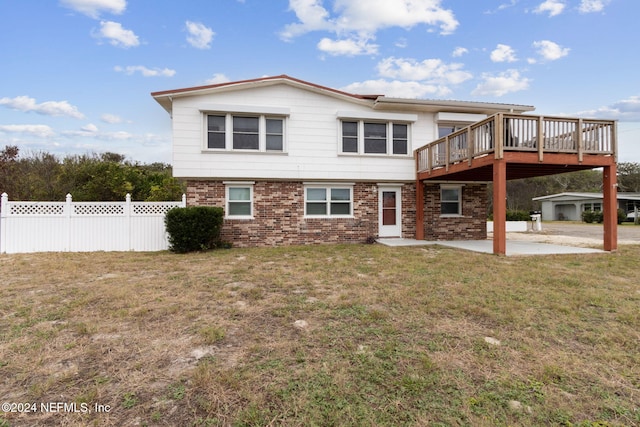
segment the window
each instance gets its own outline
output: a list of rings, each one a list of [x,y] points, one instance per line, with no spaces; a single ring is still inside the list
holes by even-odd
[[[341,153],[350,154],[395,155],[408,155],[409,147],[409,125],[405,123],[382,122],[358,120],[360,121],[343,120],[341,123]]]
[[[208,136],[207,148],[224,149],[225,147],[225,126],[226,120],[225,116],[221,116],[209,115],[207,116]]]
[[[253,184],[246,184],[234,183],[226,185],[226,216],[230,218],[248,219],[253,217]]]
[[[284,145],[283,119],[266,118],[266,151],[283,151]]]
[[[462,129],[468,125],[466,124],[459,124],[445,123],[442,123],[438,124],[438,138],[442,138],[450,134]]]
[[[584,203],[583,206],[583,211],[602,211],[602,203]]]
[[[454,216],[462,214],[461,204],[462,186],[441,186],[441,215],[447,215]]]
[[[364,152],[367,153],[386,154],[387,150],[387,125],[384,123],[364,123]]]
[[[342,152],[347,153],[358,153],[358,122],[348,122],[344,121],[346,122],[342,122]]]
[[[259,150],[259,117],[243,117],[233,116],[233,149],[242,149]]]
[[[392,149],[393,154],[407,154],[408,150],[408,125],[404,124],[393,124],[393,145]]]
[[[206,148],[218,150],[250,150],[264,152],[285,152],[285,117],[273,117],[262,115],[256,115],[246,114],[242,115],[222,114],[206,114],[207,132]]]
[[[352,216],[352,187],[330,187],[310,186],[305,188],[305,216],[319,216],[328,217],[332,216],[339,217]]]

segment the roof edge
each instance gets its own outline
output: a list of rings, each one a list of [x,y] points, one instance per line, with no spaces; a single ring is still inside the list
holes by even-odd
[[[448,107],[454,109],[460,109],[469,111],[474,110],[494,110],[517,113],[522,113],[536,110],[534,106],[517,104],[496,103],[452,100],[413,99],[381,96],[376,99],[376,106],[391,105],[412,105],[418,107]]]
[[[289,81],[298,84],[307,86],[324,91],[326,91],[341,95],[364,100],[377,100],[382,95],[365,95],[353,94],[313,83],[292,77],[285,74],[280,75],[222,83],[210,85],[197,86],[163,91],[152,92],[151,96],[155,98],[166,96],[185,94],[193,92],[205,91],[207,90],[240,85],[245,85],[256,84],[281,80],[282,81]]]

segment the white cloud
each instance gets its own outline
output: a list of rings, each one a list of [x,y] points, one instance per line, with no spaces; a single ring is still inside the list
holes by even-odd
[[[38,137],[47,138],[56,135],[52,128],[46,125],[23,125],[0,125],[0,132],[13,133],[17,133],[26,134]]]
[[[114,67],[115,72],[120,72],[124,73],[128,75],[132,75],[137,72],[141,73],[145,77],[159,77],[157,76],[166,77],[171,77],[175,75],[176,71],[168,68],[160,69],[158,68],[150,69],[144,66],[129,66],[125,67],[118,66]]]
[[[516,5],[518,0],[510,0],[510,2],[501,4],[494,10],[488,10],[483,13],[487,14],[493,14],[498,12],[499,11],[512,7]]]
[[[565,48],[551,41],[547,40],[540,41],[535,41],[532,46],[537,49],[537,52],[544,60],[551,61],[557,60],[568,55],[570,50],[569,48]]]
[[[108,39],[110,44],[114,46],[126,48],[135,47],[140,44],[138,37],[133,31],[124,29],[120,23],[109,21],[101,21],[101,27],[99,31],[95,36],[101,38]]]
[[[582,117],[601,117],[623,121],[638,122],[640,121],[640,96],[631,96],[627,98],[616,102],[610,105],[601,107],[597,109],[584,111],[574,114]]]
[[[78,130],[64,131],[60,133],[69,138],[83,138],[85,139],[90,138],[95,140],[108,141],[119,141],[130,140],[134,138],[134,135],[128,132],[123,131],[109,132],[103,132],[98,129],[98,127],[93,124],[89,124],[84,126]]]
[[[85,116],[79,112],[77,108],[66,101],[49,101],[38,104],[35,99],[27,96],[20,96],[13,98],[0,98],[0,105],[4,105],[12,109],[27,112],[34,112],[42,115],[53,116],[66,116],[79,119],[83,119]]]
[[[423,98],[436,96],[440,97],[450,95],[452,91],[448,88],[443,86],[429,84],[413,81],[397,81],[399,80],[390,81],[382,79],[370,80],[362,82],[356,82],[340,89],[349,93],[362,94],[375,94],[403,98]]]
[[[529,88],[530,79],[521,76],[517,70],[511,69],[496,75],[485,73],[482,76],[482,82],[470,93],[475,96],[492,96],[499,97],[514,92],[525,90]]]
[[[378,45],[373,44],[369,44],[367,39],[354,39],[332,40],[328,38],[322,38],[317,46],[320,51],[327,53],[333,56],[339,56],[374,55],[378,53]]]
[[[400,58],[390,57],[379,62],[377,68],[381,77],[411,81],[420,81],[433,84],[447,85],[448,84],[459,84],[473,77],[471,73],[463,70],[463,64],[455,63],[447,64],[439,59],[427,59],[420,62],[410,58]]]
[[[186,21],[185,25],[189,34],[187,40],[191,46],[200,49],[209,49],[214,35],[215,35],[211,28],[206,27],[204,24],[190,21]]]
[[[460,57],[469,52],[467,48],[461,47],[456,47],[452,53],[452,56],[455,57]]]
[[[396,41],[394,45],[397,47],[401,48],[405,48],[408,46],[408,42],[406,38],[402,37]]]
[[[96,125],[90,123],[80,128],[80,130],[74,131],[65,131],[61,133],[64,135],[74,137],[74,136],[83,137],[93,137],[99,134],[99,130]]]
[[[441,0],[397,0],[393,2],[386,0],[371,0],[364,2],[360,0],[334,0],[332,14],[325,8],[323,0],[289,0],[289,9],[297,15],[298,22],[287,24],[280,34],[281,38],[288,41],[300,35],[315,31],[324,31],[336,34],[339,40],[335,41],[325,38],[318,44],[334,54],[339,54],[343,52],[348,55],[354,55],[355,47],[354,40],[360,40],[374,39],[376,32],[382,29],[392,27],[399,27],[407,29],[421,24],[439,28],[441,34],[452,34],[459,24],[452,11],[441,7]],[[359,51],[371,51],[373,45],[365,45]]]
[[[611,0],[581,0],[579,8],[580,13],[588,13],[599,12],[603,11],[605,7]]]
[[[280,34],[283,39],[288,40],[305,33],[320,30],[329,30],[333,26],[328,20],[329,14],[322,4],[322,0],[289,0],[289,9],[295,13],[300,22],[287,25]]]
[[[492,51],[490,55],[490,59],[494,62],[513,62],[517,61],[514,49],[507,45],[502,44],[498,44],[496,48]]]
[[[542,14],[548,12],[550,17],[556,16],[562,13],[566,6],[563,1],[559,0],[547,0],[542,3],[536,8],[534,9],[534,13]]]
[[[208,85],[212,85],[226,83],[231,81],[228,77],[221,73],[216,73],[212,78],[208,79],[204,82]]]
[[[101,120],[106,123],[113,124],[117,124],[122,122],[122,118],[116,115],[106,113],[101,116]]]
[[[126,8],[126,0],[60,0],[61,5],[86,15],[97,20],[99,17],[102,11],[114,14],[122,14]]]

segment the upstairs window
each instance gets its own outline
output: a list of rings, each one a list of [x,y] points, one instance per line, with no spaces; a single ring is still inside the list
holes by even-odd
[[[233,150],[259,150],[259,117],[251,117],[233,116]]]
[[[368,123],[364,122],[364,153],[371,154],[387,154],[387,123]]]
[[[259,115],[206,114],[207,131],[206,148],[214,150],[234,150],[268,152],[285,152],[285,118]]]
[[[207,147],[214,149],[225,149],[226,121],[226,116],[209,115],[207,118],[208,134],[208,138]]]
[[[266,118],[266,151],[283,151],[284,147],[284,121],[281,119]]]
[[[358,122],[352,122],[342,121],[342,152],[347,153],[358,153]]]
[[[341,153],[348,154],[395,155],[400,155],[405,156],[409,155],[409,124],[403,123],[370,121],[358,120],[360,121],[343,120],[341,123]]]

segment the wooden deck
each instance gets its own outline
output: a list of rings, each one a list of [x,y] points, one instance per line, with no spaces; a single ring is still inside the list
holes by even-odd
[[[490,170],[470,172],[471,169],[492,167],[493,160],[506,159],[509,164],[521,166],[510,168],[508,179],[513,179],[546,175],[605,166],[616,162],[617,153],[616,134],[616,121],[503,114],[496,114],[415,150],[415,156],[419,180],[441,179],[444,175],[449,180],[488,181],[492,179]]]
[[[603,167],[604,221],[604,250],[612,251],[617,248],[616,175],[617,149],[616,121],[573,118],[550,117],[499,113],[419,148],[414,151],[417,171],[417,182],[430,181],[493,182],[494,219],[506,216],[506,180],[549,175]],[[504,224],[497,221],[494,231],[494,253],[505,254]],[[419,206],[423,199],[422,186],[418,185],[417,197]],[[418,225],[422,219],[418,212]],[[425,238],[417,234],[418,239]]]

